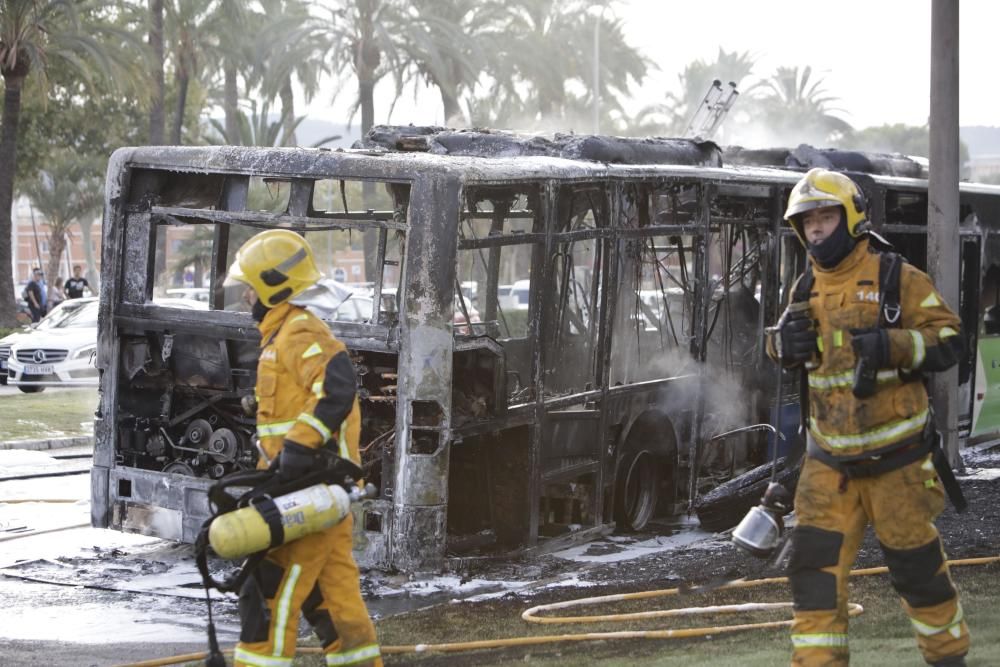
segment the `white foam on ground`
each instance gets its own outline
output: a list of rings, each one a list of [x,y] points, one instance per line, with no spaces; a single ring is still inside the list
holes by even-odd
[[[586,553],[595,547],[599,548],[603,541],[598,541],[572,547],[552,554],[555,557],[576,562],[597,563],[614,563],[630,560],[657,553],[691,545],[714,537],[714,535],[701,530],[689,530],[674,535],[658,537],[629,544],[625,544],[618,540],[609,543],[620,550],[604,554]]]
[[[459,594],[469,594],[485,588],[493,589],[499,587],[510,589],[525,585],[524,583],[484,579],[465,579],[452,575],[444,575],[432,577],[416,579],[395,585],[389,584],[383,584],[378,587],[375,592],[378,597],[393,597],[403,595],[414,597],[428,596],[440,593]]]
[[[191,615],[179,623],[164,619],[156,620],[158,615],[147,608],[145,612],[120,606],[97,603],[74,604],[70,609],[66,605],[47,606],[40,599],[36,605],[19,607],[16,614],[5,611],[5,622],[0,625],[0,637],[21,640],[58,640],[70,643],[97,644],[127,642],[172,643],[205,641],[205,619]],[[234,634],[226,631],[223,636]]]
[[[967,474],[959,476],[957,476],[957,479],[969,479],[990,481],[1000,478],[1000,468],[987,468],[977,469],[967,468]]]

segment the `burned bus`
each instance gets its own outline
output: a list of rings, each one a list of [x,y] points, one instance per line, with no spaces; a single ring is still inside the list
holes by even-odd
[[[697,495],[766,458],[770,443],[762,431],[714,441],[718,432],[771,419],[777,377],[762,351],[762,329],[780,313],[783,287],[800,271],[804,257],[781,220],[784,201],[800,173],[786,168],[723,165],[720,149],[709,142],[569,136],[550,139],[422,128],[377,128],[360,149],[345,151],[227,147],[152,147],[120,149],[109,162],[104,226],[98,364],[101,379],[92,480],[92,525],[191,542],[209,513],[207,490],[220,476],[256,466],[254,413],[244,408],[254,391],[259,336],[243,294],[222,284],[241,241],[263,228],[291,228],[310,240],[336,301],[321,315],[352,355],[362,409],[362,465],[381,496],[356,508],[355,554],[364,565],[408,571],[440,569],[451,555],[547,550],[611,531],[644,529],[653,517],[688,509]],[[926,181],[860,173],[876,226],[904,243],[903,251],[919,261],[926,218]],[[977,293],[985,258],[995,256],[1000,189],[983,187],[963,192],[963,294]],[[208,288],[210,311],[186,311],[156,304],[153,297],[180,285]],[[967,431],[975,408],[968,392],[983,379],[974,355],[963,361]],[[981,317],[978,299],[959,306],[974,339]]]

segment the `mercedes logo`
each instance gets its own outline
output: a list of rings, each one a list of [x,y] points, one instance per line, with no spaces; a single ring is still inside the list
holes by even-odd
[[[34,351],[33,360],[37,363],[44,363],[46,359],[46,355],[44,349],[38,349]]]

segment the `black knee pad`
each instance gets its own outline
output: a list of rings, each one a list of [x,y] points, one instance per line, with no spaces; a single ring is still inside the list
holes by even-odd
[[[792,534],[791,554],[788,569],[793,595],[794,608],[799,611],[830,610],[837,608],[837,584],[835,574],[822,572],[821,568],[833,566],[838,563],[844,537],[842,533],[822,529],[810,526],[797,526]]]
[[[943,563],[940,540],[936,538],[927,544],[913,549],[894,549],[880,543],[890,572],[890,580],[895,589],[912,608],[933,606],[951,599],[957,594],[945,572],[937,573]]]
[[[250,643],[268,641],[271,615],[266,602],[276,597],[284,572],[283,568],[271,561],[264,559],[247,579],[240,590],[238,606],[241,623],[240,641]]]
[[[320,640],[322,647],[326,648],[338,639],[338,634],[333,623],[332,618],[327,610],[319,608],[323,601],[322,595],[318,584],[316,584],[304,602],[302,608],[303,614]]]

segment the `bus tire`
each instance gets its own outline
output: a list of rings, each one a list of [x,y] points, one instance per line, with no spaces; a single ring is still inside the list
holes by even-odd
[[[737,525],[752,507],[758,505],[770,481],[772,464],[770,462],[746,472],[722,484],[698,499],[695,509],[703,529],[714,532],[726,530]],[[793,494],[797,484],[800,466],[796,465],[790,468],[785,465],[786,459],[781,457],[777,462],[778,471],[775,479]]]
[[[626,453],[619,464],[616,479],[614,501],[614,516],[618,529],[628,532],[644,530],[653,516],[659,499],[660,476],[659,463],[648,450]]]

